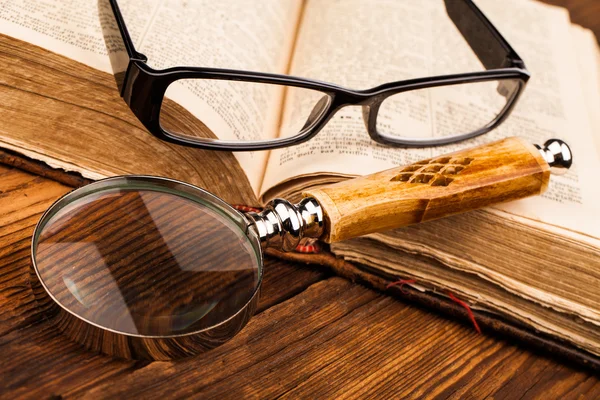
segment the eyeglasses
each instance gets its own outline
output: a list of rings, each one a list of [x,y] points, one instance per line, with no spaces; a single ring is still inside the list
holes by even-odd
[[[225,69],[182,66],[160,70],[153,69],[147,64],[148,58],[135,49],[116,0],[99,0],[102,27],[116,81],[122,97],[149,132],[160,139],[177,144],[211,150],[245,151],[275,149],[305,142],[317,135],[337,111],[347,106],[361,106],[363,119],[369,136],[377,143],[400,147],[422,147],[451,144],[481,135],[495,128],[506,119],[514,107],[530,76],[523,61],[493,25],[471,0],[444,0],[446,12],[485,70],[476,72],[438,76],[391,82],[366,90],[353,90],[329,83],[286,75]],[[433,98],[436,102],[443,121],[433,134],[417,134],[409,105],[422,104],[426,108]],[[272,99],[285,99],[286,104],[293,104],[291,111],[284,113],[277,137],[267,137],[267,104],[273,104]],[[231,129],[227,134],[211,131],[209,123],[199,116],[207,116],[206,107],[218,107],[228,112],[228,116],[221,115]],[[239,107],[240,101],[251,106]]]

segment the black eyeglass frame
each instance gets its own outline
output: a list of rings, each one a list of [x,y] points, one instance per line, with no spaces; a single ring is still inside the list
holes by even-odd
[[[346,106],[363,106],[363,116],[368,134],[375,142],[396,147],[425,147],[451,144],[485,134],[502,123],[510,114],[522,93],[530,76],[522,59],[481,11],[471,0],[444,0],[450,17],[486,69],[481,71],[421,78],[391,82],[367,90],[353,90],[330,83],[287,75],[215,68],[181,66],[160,70],[153,69],[147,63],[147,57],[136,50],[127,29],[116,0],[109,1],[129,58],[128,66],[120,84],[121,95],[132,111],[153,136],[170,143],[203,149],[229,151],[251,151],[275,149],[300,144],[316,136],[338,110]],[[291,86],[320,91],[329,96],[329,103],[316,117],[295,136],[259,141],[245,142],[227,141],[205,138],[182,137],[164,130],[160,123],[160,112],[165,92],[170,84],[181,79],[207,79],[240,81]],[[376,122],[379,106],[389,96],[407,91],[441,86],[503,80],[515,80],[518,85],[499,114],[485,126],[473,132],[442,138],[399,138],[389,139],[377,131]],[[482,27],[488,36],[488,44],[481,41]]]

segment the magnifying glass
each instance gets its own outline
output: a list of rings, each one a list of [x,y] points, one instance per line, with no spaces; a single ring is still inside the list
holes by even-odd
[[[147,176],[122,176],[105,179],[72,191],[53,204],[41,218],[35,229],[32,241],[31,287],[44,314],[66,335],[90,349],[125,358],[156,360],[166,360],[188,356],[216,347],[232,337],[244,327],[256,309],[263,275],[262,252],[267,246],[290,252],[307,236],[330,242],[437,218],[501,202],[541,193],[547,186],[550,172],[566,171],[573,161],[568,146],[559,140],[548,141],[543,149],[514,138],[498,142],[305,192],[302,201],[296,205],[281,199],[274,200],[260,213],[241,213],[219,198],[200,188],[170,179]]]

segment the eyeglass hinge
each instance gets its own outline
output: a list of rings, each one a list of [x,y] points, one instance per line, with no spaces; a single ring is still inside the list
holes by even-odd
[[[516,58],[511,55],[507,56],[505,61],[504,63],[506,67],[513,67],[525,69],[526,67],[524,61],[518,58]]]

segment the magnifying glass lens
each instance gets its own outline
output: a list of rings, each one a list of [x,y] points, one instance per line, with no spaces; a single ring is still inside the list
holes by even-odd
[[[40,223],[34,238],[33,257],[39,278],[46,290],[61,307],[92,324],[120,333],[148,336],[183,335],[215,326],[233,316],[250,301],[258,289],[261,277],[260,251],[244,232],[243,217],[219,205],[210,195],[187,192],[159,182],[137,181],[120,178],[82,188],[73,196],[54,205]]]

